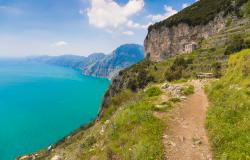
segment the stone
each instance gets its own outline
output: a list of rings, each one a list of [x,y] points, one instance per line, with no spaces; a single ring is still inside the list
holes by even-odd
[[[52,160],[60,160],[60,156],[59,155],[55,155],[55,156],[50,159]]]
[[[182,100],[186,100],[188,98],[184,96],[181,96],[180,99]]]
[[[51,144],[47,149],[47,150],[51,150],[52,148]]]
[[[168,144],[174,147],[177,145],[172,141],[168,141]]]
[[[169,86],[169,84],[168,83],[164,83],[161,87],[162,90],[164,90],[168,88]]]
[[[105,131],[105,126],[102,126],[100,131],[100,135],[103,135]]]
[[[194,44],[199,44],[199,43],[202,39],[206,39],[222,30],[222,29],[225,28],[226,21],[225,19],[220,13],[216,18],[205,25],[189,26],[189,25],[185,23],[181,23],[175,26],[170,27],[166,27],[163,25],[157,28],[151,27],[153,29],[149,31],[147,36],[144,42],[145,52],[145,57],[149,57],[150,59],[151,60],[157,62],[162,60],[170,56],[172,56],[178,54],[184,54],[191,51],[191,50],[195,48],[185,50],[185,46],[191,42]],[[199,47],[198,45],[194,48]]]

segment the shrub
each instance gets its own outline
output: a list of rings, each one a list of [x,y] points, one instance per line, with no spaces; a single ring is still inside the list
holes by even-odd
[[[221,77],[222,73],[221,72],[222,68],[221,64],[222,63],[216,62],[212,64],[213,72],[215,77],[217,78]]]
[[[149,97],[158,96],[163,92],[158,88],[160,87],[152,87],[148,89],[147,88],[146,92]]]
[[[180,98],[171,98],[170,97],[169,102],[178,103],[176,102],[181,102]]]
[[[241,35],[233,35],[235,36],[231,37],[227,43],[227,47],[224,54],[226,55],[230,55],[231,54],[239,51],[243,49],[248,48],[250,47],[250,40],[248,39],[244,40]]]
[[[248,1],[243,7],[243,13],[241,14],[247,14],[245,15],[250,14],[250,1]]]
[[[244,39],[239,35],[234,35],[236,36],[231,37],[227,43],[227,47],[225,51],[225,55],[229,55],[236,52],[241,50],[242,48],[243,42],[244,44]]]
[[[165,76],[166,80],[170,81],[177,80],[183,78],[187,78],[189,76],[186,71],[188,70],[186,70],[188,66],[188,65],[192,63],[192,60],[188,59],[186,60],[182,57],[177,57],[174,61],[172,65],[170,67],[165,73]]]
[[[189,85],[189,86],[183,88],[182,90],[182,94],[185,95],[189,95],[194,93],[194,86],[193,85]]]
[[[137,88],[137,83],[135,79],[129,79],[129,81],[127,85],[127,88],[135,92],[136,91],[138,87]]]
[[[83,144],[81,146],[82,148],[89,147],[90,147],[97,142],[96,138],[94,136],[91,136],[87,137]]]

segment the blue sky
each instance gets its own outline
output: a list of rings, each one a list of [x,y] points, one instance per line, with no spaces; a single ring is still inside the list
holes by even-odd
[[[95,52],[100,52],[109,53],[121,44],[130,43],[135,43],[142,44],[147,32],[148,25],[161,20],[175,13],[185,7],[195,2],[195,0],[107,0],[0,0],[0,57],[17,57],[35,55],[60,55],[65,54],[88,55]]]

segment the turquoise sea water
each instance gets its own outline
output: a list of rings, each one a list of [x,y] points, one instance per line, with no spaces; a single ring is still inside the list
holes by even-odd
[[[83,124],[88,122],[96,117],[102,97],[109,84],[109,80],[84,76],[78,71],[66,68],[41,64],[27,62],[16,60],[0,60],[0,160],[12,160],[18,155],[33,152],[48,146],[66,135]]]

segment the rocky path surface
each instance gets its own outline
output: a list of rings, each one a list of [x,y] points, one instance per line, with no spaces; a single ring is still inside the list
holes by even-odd
[[[193,81],[193,85],[195,86],[195,93],[187,98],[187,100],[183,101],[179,106],[174,108],[171,112],[170,119],[168,122],[168,127],[165,132],[164,137],[164,143],[166,150],[166,159],[169,160],[211,160],[212,158],[208,141],[204,124],[205,122],[206,110],[208,105],[208,101],[206,96],[202,88],[202,84],[198,81]]]

